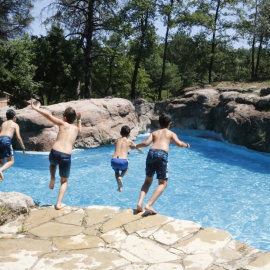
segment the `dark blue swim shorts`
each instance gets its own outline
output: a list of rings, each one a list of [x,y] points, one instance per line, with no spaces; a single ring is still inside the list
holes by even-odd
[[[55,166],[59,165],[59,173],[60,177],[67,178],[68,178],[70,174],[71,160],[71,155],[57,151],[53,149],[52,149],[49,155],[49,157],[50,165]]]
[[[153,176],[156,171],[157,177],[157,179],[162,179],[167,180],[168,178],[168,154],[166,151],[159,149],[150,149],[146,160],[146,176],[149,177],[153,177]]]
[[[13,150],[11,142],[11,138],[8,136],[0,136],[0,159],[4,159],[5,157],[9,157],[13,156]]]
[[[111,161],[111,166],[114,170],[115,172],[124,171],[128,169],[128,165],[129,163],[128,159],[116,158],[112,158]]]

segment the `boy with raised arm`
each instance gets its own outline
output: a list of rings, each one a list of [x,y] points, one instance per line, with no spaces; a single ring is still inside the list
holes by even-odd
[[[167,185],[168,175],[168,157],[169,147],[172,140],[176,146],[190,148],[190,145],[179,140],[176,134],[169,130],[172,122],[170,116],[162,114],[159,118],[160,129],[156,130],[150,134],[146,141],[138,144],[137,147],[148,147],[153,141],[153,144],[149,150],[148,155],[146,161],[146,176],[145,181],[141,189],[139,200],[137,206],[137,211],[142,213],[143,209],[143,202],[146,195],[152,183],[154,173],[156,172],[159,183],[148,203],[147,203],[144,209],[153,213],[151,214],[157,214],[157,213],[152,206],[165,189]]]
[[[57,118],[51,115],[48,111],[40,109],[34,106],[32,99],[31,100],[31,105],[33,109],[45,117],[53,123],[59,126],[59,130],[58,135],[56,141],[53,146],[49,155],[51,180],[49,186],[50,189],[54,189],[56,168],[59,164],[59,174],[61,178],[61,185],[57,202],[55,207],[58,211],[66,205],[61,202],[64,196],[67,188],[69,175],[70,175],[71,160],[72,148],[77,136],[79,130],[81,133],[81,113],[76,114],[75,110],[71,107],[66,108],[63,114],[63,119]],[[77,117],[78,126],[75,126],[73,123]]]
[[[25,150],[25,149],[20,133],[19,124],[15,123],[16,119],[16,112],[12,109],[8,109],[6,113],[6,116],[7,120],[3,122],[1,126],[0,139],[0,165],[3,165],[0,169],[0,181],[2,182],[4,178],[3,173],[6,169],[10,168],[14,163],[14,159],[12,145],[11,141],[15,131],[17,139],[22,148],[24,156],[26,155]],[[4,165],[5,157],[7,161]]]
[[[134,149],[136,148],[136,144],[128,138],[130,135],[130,128],[127,126],[123,126],[121,129],[120,133],[122,137],[117,140],[116,145],[115,151],[112,159],[111,160],[111,165],[115,172],[115,176],[118,186],[118,191],[122,191],[123,184],[122,179],[127,172],[128,170],[128,166],[129,160],[128,162],[127,156],[129,148]],[[137,148],[140,152],[142,150],[138,148]],[[121,173],[118,172],[121,171]]]

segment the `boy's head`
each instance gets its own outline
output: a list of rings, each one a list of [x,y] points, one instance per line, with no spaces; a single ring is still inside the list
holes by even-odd
[[[172,121],[170,116],[164,113],[162,113],[159,118],[159,123],[161,128],[167,128]]]
[[[128,136],[130,133],[130,128],[127,126],[123,126],[121,129],[121,133],[120,131],[121,136]]]
[[[76,111],[71,107],[69,107],[65,109],[63,116],[66,117],[68,123],[72,124],[75,121],[76,117]]]
[[[14,116],[16,116],[16,112],[12,109],[8,109],[6,112],[6,116],[7,120],[13,120]]]

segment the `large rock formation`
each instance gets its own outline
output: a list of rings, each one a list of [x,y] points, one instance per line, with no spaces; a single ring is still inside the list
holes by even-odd
[[[157,119],[159,114],[165,112],[171,115],[173,120],[172,127],[184,129],[211,130],[221,134],[225,140],[235,144],[242,145],[255,150],[265,152],[270,152],[270,94],[266,95],[268,88],[261,89],[260,92],[257,88],[251,89],[223,88],[211,88],[207,89],[197,89],[188,91],[181,96],[177,98],[155,103],[151,103],[141,100],[134,103],[137,112],[140,128],[152,128],[158,127]]]
[[[60,119],[65,109],[70,106],[82,114],[82,121],[83,131],[78,137],[75,144],[75,148],[91,148],[99,146],[108,145],[114,143],[120,136],[120,130],[123,125],[128,125],[131,129],[131,138],[135,138],[139,131],[139,129],[134,107],[130,101],[118,98],[111,99],[97,99],[73,101],[49,106],[41,107]],[[58,127],[32,109],[29,105],[27,108],[21,110],[17,110],[17,123],[19,124],[22,138],[27,149],[37,151],[49,151],[56,139],[58,131]],[[5,113],[3,110],[0,114],[0,120],[1,122],[5,120]],[[15,137],[13,141],[15,148],[20,149]]]

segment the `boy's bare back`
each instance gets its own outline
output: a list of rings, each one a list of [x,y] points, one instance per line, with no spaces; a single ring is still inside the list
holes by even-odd
[[[17,135],[17,131],[19,131],[19,127],[17,123],[16,123],[12,120],[8,120],[4,122],[3,122],[1,126],[1,129],[0,136],[9,136],[11,139],[13,136],[15,131],[16,131],[16,135]]]
[[[114,158],[120,158],[127,159],[127,155],[128,153],[129,147],[132,147],[133,149],[134,144],[131,140],[126,137],[122,137],[117,140],[115,151],[113,157]]]
[[[168,129],[169,128],[164,128],[157,130],[150,134],[149,138],[147,139],[152,140],[153,144],[151,147],[151,149],[159,149],[169,152],[169,147],[172,140],[177,146],[182,147],[184,146],[184,148],[186,144],[179,140],[176,134]]]
[[[57,151],[69,154],[73,153],[72,152],[72,148],[78,134],[78,127],[73,124],[70,124],[66,122],[62,121],[62,122],[59,126],[59,130],[58,134],[57,139],[52,148]]]

